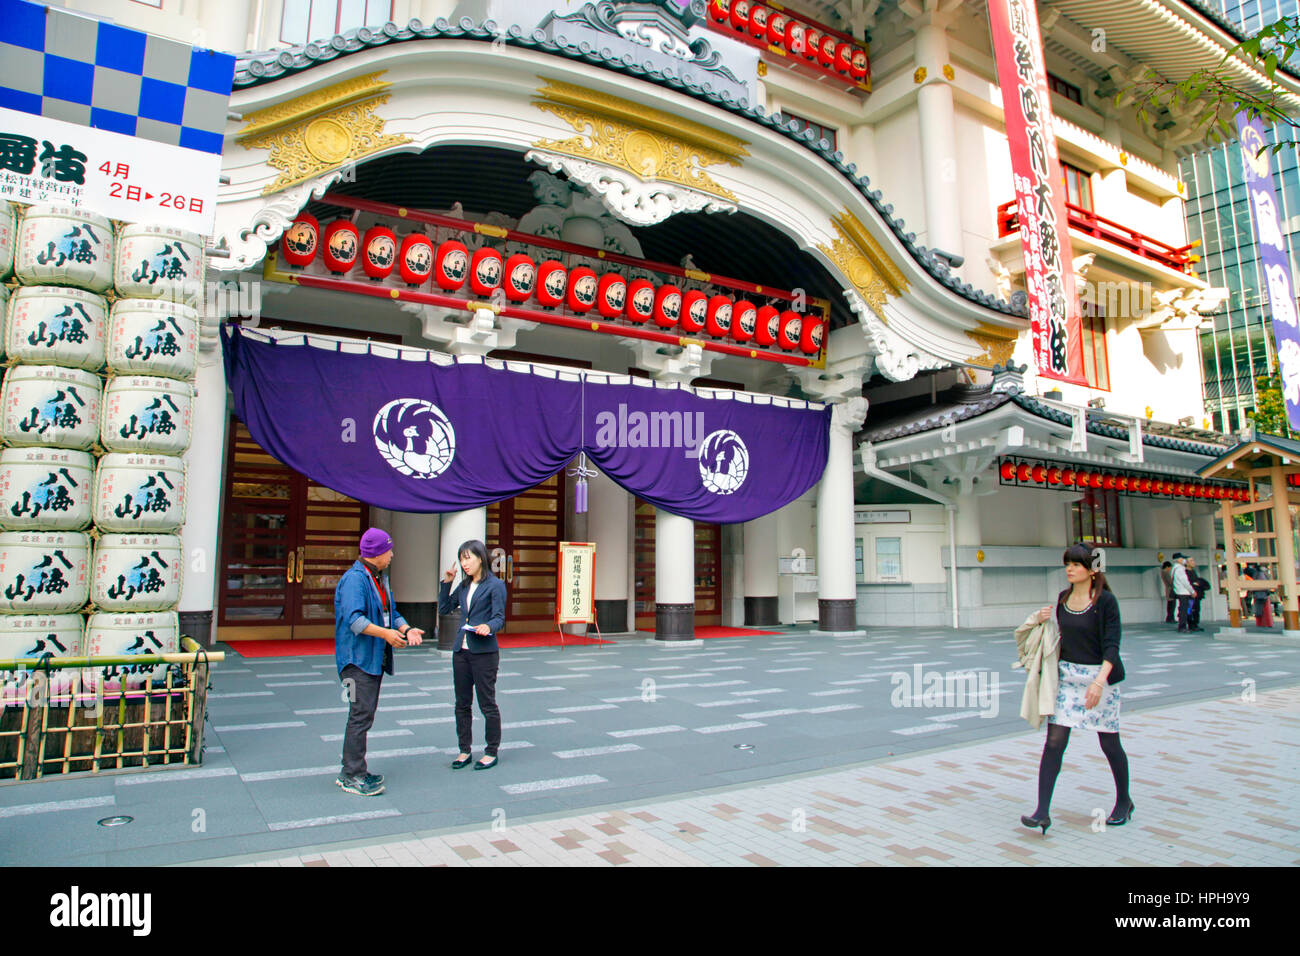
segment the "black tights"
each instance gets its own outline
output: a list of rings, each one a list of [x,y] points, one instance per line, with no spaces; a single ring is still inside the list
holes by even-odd
[[[1055,783],[1060,770],[1070,734],[1070,726],[1049,723],[1039,771],[1038,804],[1034,817],[1041,817],[1048,814]],[[1109,763],[1115,782],[1117,796],[1115,811],[1129,806],[1129,774],[1127,757],[1122,747],[1118,733],[1097,732],[1100,746]]]

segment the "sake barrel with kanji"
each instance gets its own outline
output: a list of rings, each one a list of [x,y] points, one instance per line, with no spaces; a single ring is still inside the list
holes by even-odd
[[[90,541],[86,533],[67,531],[62,532],[17,531],[0,533],[0,614],[17,613],[22,614],[67,613],[78,611],[86,605],[90,591]]]
[[[131,298],[115,301],[109,315],[105,359],[108,370],[116,375],[129,374],[155,376],[188,380],[193,378],[196,370],[200,325],[197,310],[183,304],[169,301]]]
[[[114,284],[120,296],[138,298],[165,298],[173,302],[196,303],[202,300],[204,276],[204,246],[200,236],[184,230],[152,224],[132,224],[124,227],[119,237],[114,272]]]
[[[102,534],[96,541],[91,579],[90,601],[101,610],[123,612],[148,612],[174,609],[179,604],[182,574],[182,544],[179,536],[167,534]]]
[[[142,532],[164,533],[178,532],[185,520],[186,488],[185,466],[182,458],[144,453],[109,453],[100,458],[95,476],[91,511],[96,527],[103,531],[119,533]]]
[[[51,366],[14,366],[7,371],[0,394],[0,440],[11,446],[43,446],[89,450],[100,437],[101,378],[89,371]]]
[[[193,390],[189,383],[171,379],[148,376],[119,376],[109,380],[104,391],[100,441],[106,450],[117,452],[149,452],[168,455],[180,455],[190,444]]]
[[[49,654],[52,659],[82,656],[85,620],[80,614],[51,614],[47,615],[0,615],[0,660],[39,658]],[[0,671],[0,705],[23,704],[28,692],[27,684],[33,669],[22,671]],[[70,668],[50,668],[49,673],[49,694],[68,693],[80,671]]]
[[[151,654],[176,653],[179,649],[179,621],[176,612],[138,613],[102,612],[89,614],[83,644],[85,656],[100,657],[140,656]],[[161,683],[165,681],[168,665],[160,664],[154,666],[119,664],[85,669],[82,673],[83,687],[93,691],[102,680],[106,691],[119,690],[124,681],[127,688],[141,687],[150,682]]]
[[[16,241],[16,228],[17,220],[15,208],[8,202],[0,201],[0,281],[6,280],[12,275]]]
[[[77,288],[52,286],[34,286],[18,288],[10,300],[5,330],[5,353],[24,364],[50,365],[97,370],[103,367],[108,319],[108,305],[103,297]]]
[[[38,447],[16,447],[0,450],[0,530],[82,530],[89,526],[92,518],[91,499],[94,484],[95,464],[90,453],[76,450]]]
[[[7,321],[8,307],[10,299],[9,289],[0,283],[0,357],[3,357],[4,328]]]
[[[113,284],[114,236],[112,226],[106,218],[74,208],[48,205],[34,205],[28,208],[19,225],[14,268],[20,282],[27,285],[48,285],[75,286],[99,293],[107,292]]]

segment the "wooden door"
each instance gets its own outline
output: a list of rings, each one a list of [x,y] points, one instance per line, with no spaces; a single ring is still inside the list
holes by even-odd
[[[555,625],[555,608],[557,547],[563,533],[564,474],[562,470],[536,486],[510,499],[489,505],[487,517],[487,545],[493,564],[493,572],[506,581],[508,595],[507,632],[517,633],[553,630]]]
[[[722,615],[721,525],[696,522],[694,526],[695,626],[720,625]],[[635,625],[638,630],[652,630],[655,626],[655,508],[638,498],[635,513]]]

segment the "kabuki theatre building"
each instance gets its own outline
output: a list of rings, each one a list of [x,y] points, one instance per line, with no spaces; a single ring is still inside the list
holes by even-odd
[[[178,545],[180,630],[203,641],[332,637],[334,588],[369,525],[394,538],[393,589],[412,625],[435,628],[438,581],[463,541],[482,538],[509,593],[506,635],[556,630],[559,542],[594,542],[594,631],[691,641],[700,627],[812,623],[812,634],[870,633],[872,626],[1012,626],[1061,587],[1060,552],[1076,539],[1100,543],[1127,621],[1164,619],[1158,567],[1180,549],[1214,570],[1222,549],[1221,508],[1246,486],[1196,474],[1236,443],[1205,421],[1198,330],[1225,297],[1197,277],[1198,249],[1187,241],[1178,159],[1204,145],[1196,116],[1139,116],[1118,93],[1151,68],[1173,81],[1218,62],[1241,37],[1199,3],[1168,0],[806,0],[797,3],[643,2],[161,0],[161,4],[82,2],[69,12],[235,54],[211,228],[181,237],[203,262],[193,374],[186,383],[188,445],[172,450],[186,498]],[[17,234],[59,202],[5,194]],[[1269,84],[1245,62],[1228,61],[1236,82],[1261,91]],[[1300,80],[1279,70],[1277,81],[1300,107]],[[10,320],[28,277],[10,282]],[[119,246],[133,226],[111,222]]]

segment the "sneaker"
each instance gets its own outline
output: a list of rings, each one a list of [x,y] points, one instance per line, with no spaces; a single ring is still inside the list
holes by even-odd
[[[367,783],[380,786],[384,785],[384,774],[379,774],[367,773],[364,778]]]
[[[365,777],[356,777],[340,774],[336,779],[336,785],[346,792],[362,796],[374,796],[384,792],[383,784],[373,782],[370,778],[370,774]]]

